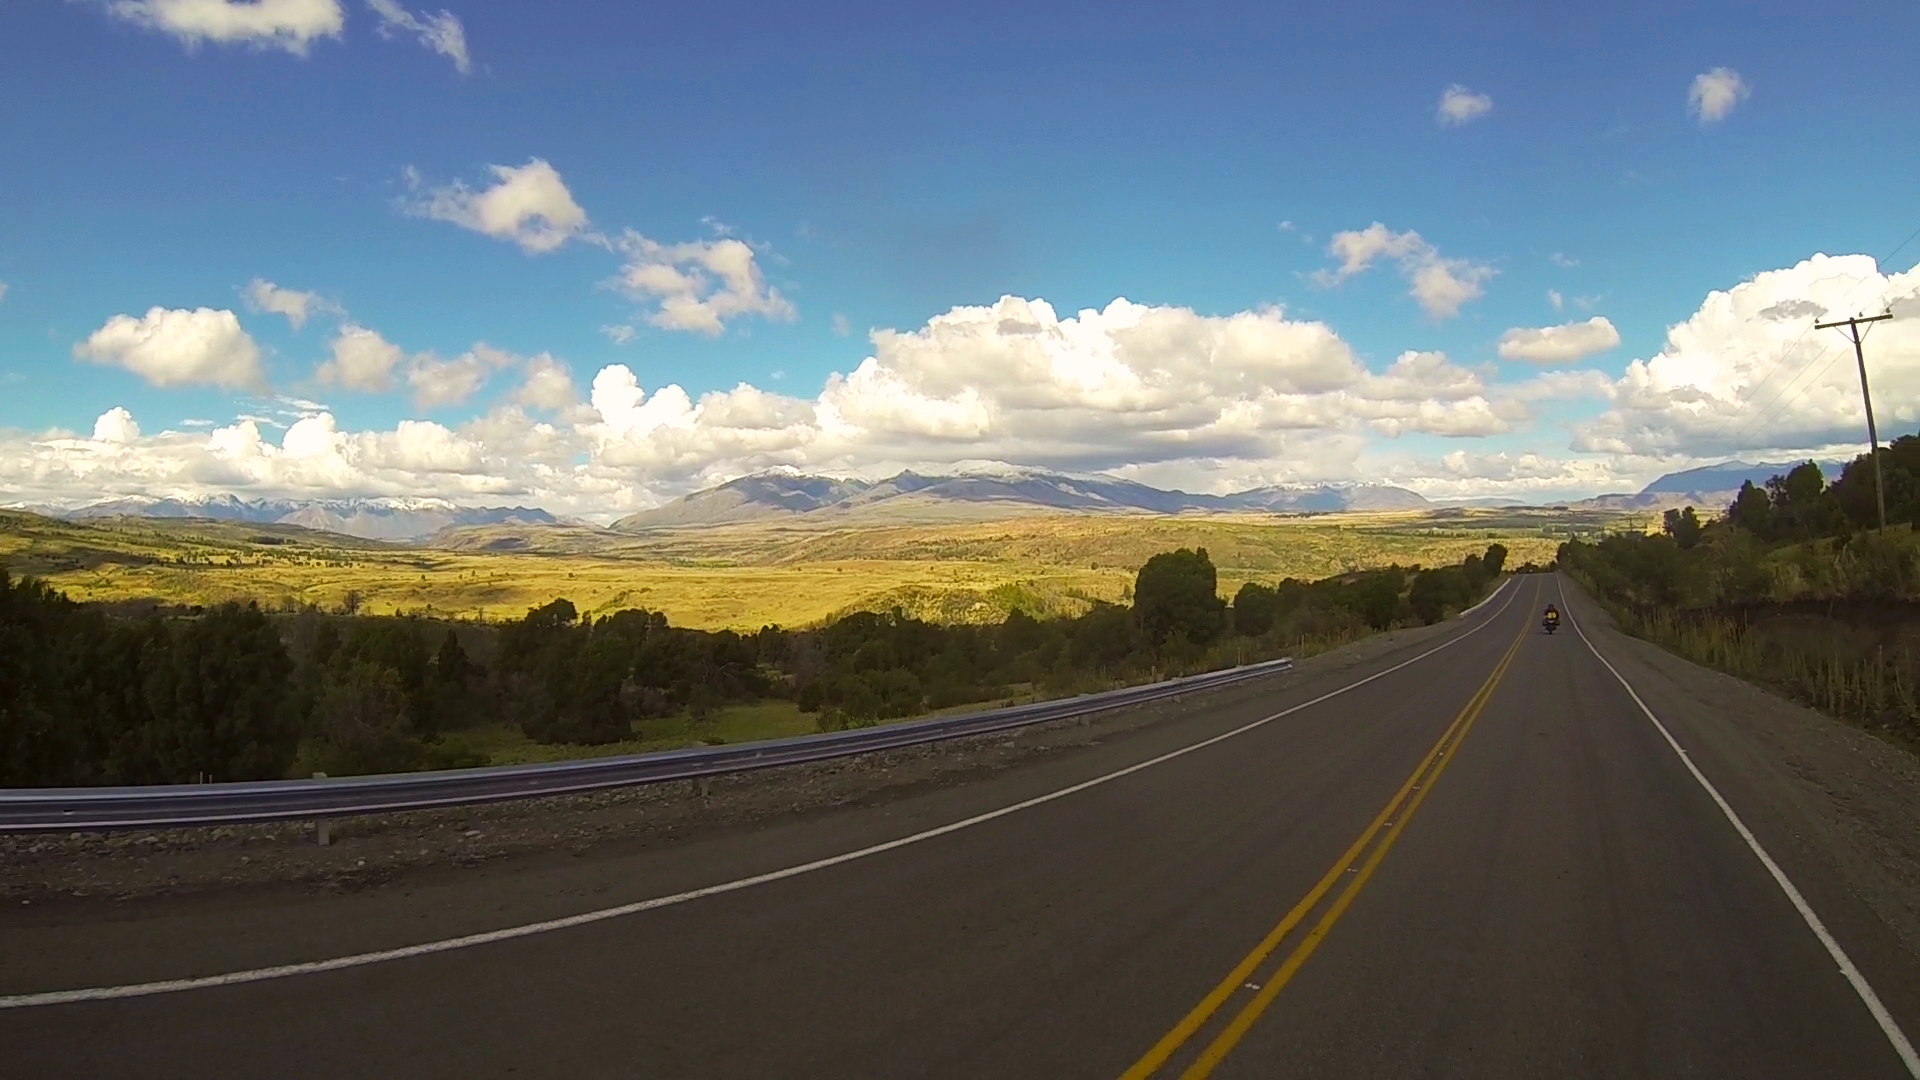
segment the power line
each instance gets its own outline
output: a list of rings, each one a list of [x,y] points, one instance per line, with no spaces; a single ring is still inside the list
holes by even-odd
[[[1741,425],[1730,442],[1739,443],[1751,432],[1757,429],[1771,413],[1774,405],[1779,402],[1789,389],[1831,350],[1829,346],[1824,348],[1805,364],[1787,384],[1769,400],[1768,405]],[[1735,411],[1748,402],[1777,372],[1788,356],[1794,351],[1810,332],[1819,326],[1810,324],[1778,355],[1765,376],[1736,398]],[[1916,229],[1887,254],[1876,260],[1876,271],[1884,275],[1884,266],[1920,236],[1920,227]],[[1839,304],[1843,306],[1868,279],[1863,278],[1857,281],[1840,299]],[[1811,386],[1833,365],[1830,361],[1807,386]],[[1730,417],[1719,426],[1723,435],[1728,424],[1734,422],[1734,416]],[[1794,399],[1788,398],[1789,403]]]
[[[1772,412],[1774,405],[1782,401],[1799,381],[1817,363],[1831,351],[1831,345],[1824,348],[1795,373],[1793,377],[1776,393],[1760,411],[1745,421],[1735,433],[1733,441],[1737,442],[1745,439],[1747,435],[1759,429]],[[1821,368],[1814,381],[1818,382],[1818,377],[1831,367],[1831,360],[1826,367]],[[1806,388],[1802,388],[1794,397],[1798,397]],[[1811,381],[1808,386],[1814,385]]]

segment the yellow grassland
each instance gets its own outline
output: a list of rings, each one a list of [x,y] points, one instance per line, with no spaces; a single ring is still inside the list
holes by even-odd
[[[1454,510],[1438,513],[1354,514],[1293,518],[1262,516],[1027,515],[1003,521],[834,528],[752,525],[681,529],[634,536],[588,530],[506,526],[459,530],[420,547],[383,544],[291,527],[136,519],[72,522],[0,511],[0,563],[16,574],[33,574],[84,601],[158,600],[191,604],[248,598],[276,608],[309,604],[338,609],[352,594],[367,613],[422,612],[461,617],[516,617],[530,607],[564,596],[589,614],[636,606],[662,611],[677,625],[714,629],[809,625],[848,611],[896,608],[940,621],[997,621],[1015,606],[1038,613],[1076,613],[1093,600],[1125,601],[1136,569],[1153,553],[1184,547],[1207,547],[1228,596],[1247,580],[1311,579],[1380,566],[1453,563],[1497,540],[1511,549],[1511,562],[1548,561],[1570,530],[1586,532],[1623,522],[1620,517],[1575,512]]]

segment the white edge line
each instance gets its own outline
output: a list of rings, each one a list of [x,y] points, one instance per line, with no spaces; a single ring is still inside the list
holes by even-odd
[[[1565,613],[1588,648],[1622,686],[1724,815],[1779,886],[1861,999],[1913,1077],[1920,1078],[1920,1058],[1900,1027],[1862,974],[1803,896],[1722,795],[1697,766],[1692,758],[1617,669],[1600,652],[1573,617],[1569,605]],[[1565,607],[1565,591],[1560,589]]]
[[[1022,811],[1113,781],[1245,733],[1345,693],[1423,660],[1469,637],[1494,621],[1490,618],[1434,648],[1354,682],[1226,732],[1118,770],[1014,804],[900,838],[813,861],[697,889],[555,919],[408,946],[329,959],[237,971],[216,975],[110,986],[0,996],[0,1010],[146,996],[226,986],[331,971],[427,955],[547,933],[689,902],[809,873],[919,843]],[[1481,606],[1503,590],[1505,582]]]

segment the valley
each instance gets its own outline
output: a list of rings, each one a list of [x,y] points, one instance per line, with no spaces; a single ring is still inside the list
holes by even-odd
[[[1219,568],[1220,589],[1228,596],[1247,580],[1315,579],[1379,566],[1452,563],[1496,540],[1510,549],[1514,563],[1546,562],[1566,538],[1649,521],[1645,515],[1573,510],[1450,508],[1288,517],[1265,514],[1176,515],[1027,512],[1001,520],[840,526],[829,522],[757,522],[625,532],[566,525],[503,524],[446,529],[424,544],[382,543],[287,525],[138,518],[63,519],[0,511],[0,565],[44,579],[81,601],[123,604],[208,604],[236,598],[282,609],[307,605],[377,614],[412,612],[467,619],[515,617],[556,597],[567,597],[589,614],[636,606],[664,612],[677,625],[710,630],[812,625],[851,611],[894,609],[936,622],[996,623],[1015,609],[1038,615],[1081,613],[1095,600],[1125,601],[1136,570],[1153,552],[1205,546]]]

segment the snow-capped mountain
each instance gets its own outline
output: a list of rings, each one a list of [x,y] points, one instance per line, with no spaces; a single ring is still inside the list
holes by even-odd
[[[1170,514],[1199,511],[1309,512],[1418,509],[1432,504],[1408,489],[1376,484],[1272,485],[1224,496],[1171,491],[1112,476],[985,465],[941,476],[906,471],[877,482],[810,476],[785,470],[751,475],[685,496],[660,507],[625,517],[611,527],[625,531],[665,527],[798,519],[822,522],[843,521],[978,519],[996,514],[1049,510]]]
[[[79,519],[125,516],[161,518],[196,518],[264,524],[287,524],[375,540],[420,541],[448,527],[512,523],[527,524],[561,524],[566,522],[543,509],[519,507],[464,507],[446,500],[425,498],[371,498],[326,500],[249,499],[223,494],[181,498],[131,496],[116,498],[55,512],[60,516]]]

